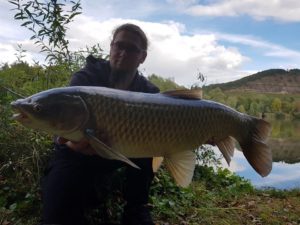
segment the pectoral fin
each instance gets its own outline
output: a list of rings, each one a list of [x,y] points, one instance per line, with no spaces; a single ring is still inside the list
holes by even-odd
[[[135,168],[140,169],[138,166],[126,157],[117,151],[116,151],[104,143],[100,140],[94,135],[94,131],[90,129],[88,129],[85,131],[85,135],[88,140],[89,140],[90,144],[97,153],[98,154],[102,157],[108,159],[115,160],[119,160],[124,162],[130,165]]]
[[[196,161],[196,156],[194,152],[190,151],[186,151],[184,152],[180,152],[175,154],[169,155],[165,157],[165,164],[167,168],[170,172],[174,178],[177,184],[183,187],[187,187],[191,182],[193,177]]]

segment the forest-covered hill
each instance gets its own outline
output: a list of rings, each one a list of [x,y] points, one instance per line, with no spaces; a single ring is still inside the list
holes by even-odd
[[[300,70],[298,69],[287,70],[279,69],[268,69],[270,70],[265,70],[249,76],[240,79],[235,81],[224,83],[209,85],[204,88],[210,90],[219,87],[223,91],[250,91],[262,93],[279,93],[300,94]]]

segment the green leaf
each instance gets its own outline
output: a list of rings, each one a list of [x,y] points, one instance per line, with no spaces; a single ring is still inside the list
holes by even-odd
[[[30,18],[31,16],[32,18],[32,14],[28,9],[24,8],[24,10]]]
[[[21,12],[17,13],[16,13],[14,17],[22,16],[23,13]]]
[[[22,11],[21,12],[14,15],[14,19],[18,20],[22,20],[27,18]]]
[[[26,12],[30,10],[27,9],[31,6],[31,2],[29,2],[29,3],[25,5],[24,9]],[[21,5],[24,6],[24,5],[25,4]]]
[[[26,26],[33,23],[32,21],[29,21],[25,22],[22,24],[20,25],[22,26]]]
[[[15,5],[19,7],[19,3],[12,0],[9,0],[10,3]]]
[[[10,210],[14,211],[17,207],[17,203],[14,203],[10,205],[9,208]]]
[[[69,21],[77,15],[83,14],[80,12],[75,12],[77,13],[73,13],[68,19]]]

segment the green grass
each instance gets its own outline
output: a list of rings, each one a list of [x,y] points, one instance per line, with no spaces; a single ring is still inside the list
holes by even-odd
[[[174,193],[174,189],[171,185],[170,191],[162,195],[156,196],[154,203],[154,216],[158,224],[195,224],[199,225],[203,224],[220,225],[228,224],[232,225],[249,224],[300,224],[300,190],[281,191],[272,189],[266,190],[257,190],[253,188],[249,182],[225,170],[219,170],[213,174],[218,178],[210,183],[202,179],[193,182],[191,186],[186,189],[180,189]],[[224,183],[227,178],[230,181]]]

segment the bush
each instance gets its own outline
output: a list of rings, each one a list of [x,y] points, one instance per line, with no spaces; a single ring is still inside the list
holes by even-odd
[[[284,113],[280,112],[276,112],[275,115],[275,119],[282,120],[284,120],[286,116],[285,115]]]
[[[4,217],[13,224],[25,224],[35,215],[39,215],[40,207],[40,198],[39,189],[40,177],[44,167],[45,163],[48,159],[48,154],[51,148],[51,138],[44,134],[41,134],[25,128],[21,125],[11,120],[12,113],[9,104],[14,98],[13,96],[2,89],[0,97],[1,107],[0,130],[0,207]]]
[[[300,119],[300,112],[294,112],[292,115],[294,119]]]

